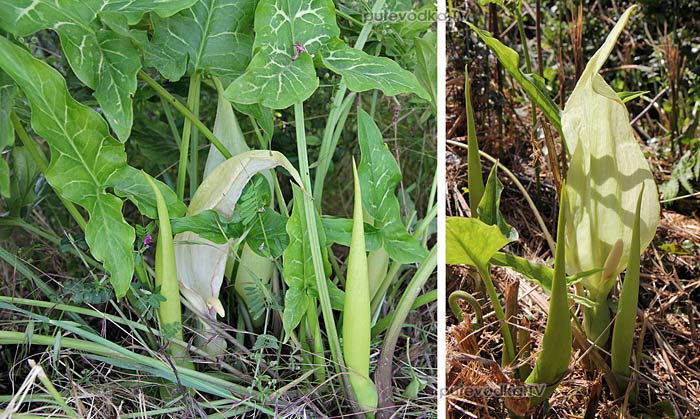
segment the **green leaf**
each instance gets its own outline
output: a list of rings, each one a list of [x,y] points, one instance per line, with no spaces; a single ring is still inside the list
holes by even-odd
[[[261,219],[256,221],[251,227],[246,237],[246,242],[254,251],[263,256],[270,256],[276,259],[280,256],[289,244],[289,237],[286,232],[285,227],[288,221],[288,218],[270,208],[266,208],[261,215]]]
[[[80,80],[95,91],[95,96],[110,125],[122,142],[128,138],[133,121],[132,97],[136,90],[136,74],[141,66],[138,49],[131,41],[109,30],[101,29],[96,21],[98,11],[105,12],[119,12],[125,15],[130,24],[136,24],[148,10],[164,15],[169,15],[191,5],[194,0],[178,0],[170,2],[153,2],[149,0],[90,0],[86,1],[70,0],[65,1],[53,0],[0,0],[0,8],[4,11],[0,15],[0,28],[19,36],[27,36],[42,29],[53,29],[58,33],[66,57],[72,69]]]
[[[516,241],[518,238],[518,232],[506,222],[500,211],[500,199],[503,188],[502,184],[498,178],[497,173],[497,165],[494,165],[489,175],[482,198],[477,209],[478,217],[480,220],[489,225],[494,225],[498,226],[502,234],[511,241]]]
[[[5,148],[14,145],[14,131],[10,116],[14,104],[15,88],[11,78],[0,70],[0,197],[11,197],[10,169],[6,160],[4,160],[2,155]]]
[[[293,104],[302,102],[312,95],[319,83],[311,57],[318,52],[329,41],[339,36],[339,29],[336,23],[334,3],[329,0],[260,0],[255,13],[255,23],[256,33],[254,45],[254,56],[245,73],[227,88],[226,97],[233,102],[248,104],[258,103],[273,109],[283,109]]]
[[[317,281],[311,253],[311,245],[305,230],[307,223],[304,207],[304,192],[297,186],[293,184],[293,210],[286,227],[290,242],[283,254],[283,278],[289,288],[285,297],[285,304],[283,320],[286,337],[298,324],[302,315],[307,310],[308,304],[312,302],[309,297]],[[320,246],[326,279],[330,276],[331,268],[328,258],[328,254],[326,246]],[[325,234],[318,215],[316,221],[320,244],[326,242]],[[304,304],[302,308],[299,304]]]
[[[358,169],[362,192],[363,205],[368,214],[374,219],[375,226],[381,230],[384,240],[384,247],[392,259],[400,263],[412,263],[421,261],[427,254],[427,250],[414,238],[407,231],[401,219],[401,213],[399,201],[395,193],[395,189],[401,180],[401,173],[399,167],[384,141],[381,133],[371,117],[363,109],[358,109],[358,137],[362,155],[362,159]]]
[[[640,245],[640,213],[643,200],[644,188],[641,188],[637,202],[630,253],[627,263],[625,275],[618,304],[617,316],[614,324],[611,351],[611,367],[615,373],[626,377],[630,377],[630,360],[635,331],[640,279],[641,250]],[[628,385],[624,382],[623,386]]]
[[[534,407],[549,397],[568,370],[571,356],[572,336],[570,313],[567,297],[567,286],[565,267],[565,237],[566,231],[565,227],[567,212],[566,190],[562,190],[561,200],[557,228],[557,244],[555,252],[554,272],[546,325],[540,352],[532,371],[525,381],[528,384],[547,384],[547,388],[542,396],[531,398],[529,406]]]
[[[206,210],[194,215],[186,216],[172,219],[171,222],[173,234],[178,234],[186,232],[192,232],[205,239],[217,244],[223,244],[227,243],[231,240],[241,237],[244,233],[245,229],[242,222],[236,218],[229,220],[224,219],[219,213],[213,210]]]
[[[437,34],[434,32],[428,32],[421,38],[415,38],[415,42],[417,61],[415,72],[416,77],[423,88],[429,93],[434,115],[437,115],[437,68]]]
[[[15,135],[12,123],[10,118],[11,112],[14,106],[15,90],[15,86],[12,80],[8,75],[1,71],[0,72],[0,153],[2,153],[6,147],[11,147],[14,143],[14,137]]]
[[[303,102],[311,96],[317,88],[319,83],[311,57],[303,52],[296,60],[292,60],[292,55],[266,47],[256,54],[253,58],[245,73],[231,84],[226,90],[226,98],[231,101],[243,104],[260,104],[271,109],[284,109],[295,103]]]
[[[543,84],[536,79],[535,76],[523,73],[520,69],[520,57],[515,51],[501,43],[488,32],[480,29],[467,21],[468,26],[479,35],[482,40],[496,55],[503,66],[520,85],[528,96],[542,111],[552,125],[556,128],[558,132],[562,132],[561,111],[546,91]]]
[[[619,92],[618,95],[620,99],[623,103],[626,103],[645,95],[649,93],[649,91],[637,91],[635,92]]]
[[[9,166],[5,160],[0,156],[0,197],[11,197],[10,171]]]
[[[40,171],[33,159],[30,152],[24,146],[15,146],[11,151],[12,166],[11,198],[7,196],[5,200],[11,216],[18,217],[22,215],[23,208],[33,204],[36,198],[35,187],[35,183]]]
[[[30,102],[32,111],[32,126],[37,133],[46,139],[51,151],[51,162],[45,175],[48,182],[62,197],[85,208],[90,216],[85,233],[87,242],[94,257],[105,265],[118,298],[124,296],[130,284],[134,265],[132,250],[135,237],[134,229],[125,222],[121,212],[123,202],[115,196],[106,192],[106,188],[110,186],[110,177],[127,163],[123,145],[109,135],[109,130],[103,119],[93,110],[76,102],[68,93],[63,79],[57,71],[33,57],[23,49],[0,37],[0,67],[12,77]]]
[[[572,274],[604,266],[616,242],[622,240],[623,250],[616,260],[611,261],[610,276],[604,279],[600,275],[584,281],[590,292],[607,294],[615,283],[614,279],[624,269],[630,250],[637,198],[642,187],[646,189],[641,208],[641,249],[646,248],[652,240],[659,222],[660,207],[656,185],[648,163],[635,138],[629,119],[628,111],[616,92],[607,84],[599,73],[635,7],[631,7],[625,12],[611,32],[604,44],[589,61],[567,103],[562,116],[562,123],[568,150],[573,153],[567,179],[568,214],[566,227],[567,273]]]
[[[421,85],[413,74],[402,68],[395,62],[389,58],[372,56],[358,49],[352,48],[339,40],[333,43],[329,51],[322,53],[322,60],[325,66],[334,72],[341,75],[346,82],[349,90],[357,92],[362,92],[373,89],[378,89],[388,96],[392,96],[404,93],[414,93],[426,100],[431,100],[430,94]]]
[[[156,197],[151,187],[142,172],[130,166],[123,166],[116,171],[109,179],[109,185],[115,188],[115,193],[119,196],[126,197],[136,205],[141,213],[149,218],[154,219],[158,218],[156,203]],[[169,214],[173,217],[181,217],[186,211],[186,207],[171,188],[156,179],[152,179],[163,196],[168,209]]]
[[[468,66],[465,65],[465,96],[467,124],[468,154],[468,174],[469,204],[472,217],[476,214],[478,206],[483,196],[485,187],[482,176],[482,168],[479,153],[478,141],[476,135],[474,116],[471,100],[471,86],[468,71]]]
[[[337,243],[347,247],[350,247],[352,228],[352,219],[340,218],[326,216],[322,216],[322,222],[326,235],[326,245],[328,246]],[[370,224],[364,223],[365,237],[366,242],[365,246],[367,251],[372,251],[376,250],[382,246],[383,241],[382,232]]]
[[[307,311],[309,304],[314,304],[313,297],[307,294],[303,288],[297,287],[291,287],[285,292],[284,302],[283,323],[285,331],[285,341],[291,333],[301,321]]]
[[[491,258],[503,247],[511,241],[503,236],[499,228],[493,225],[488,225],[478,219],[459,217],[447,217],[445,230],[446,256],[446,264],[465,264],[473,266],[485,272]]]
[[[255,10],[255,0],[200,0],[191,7],[168,18],[152,17],[154,30],[153,38],[144,51],[145,65],[157,68],[163,76],[172,81],[179,80],[185,73],[192,74],[197,71],[202,71],[220,78],[227,84],[243,73],[252,53],[253,38],[253,18]]]

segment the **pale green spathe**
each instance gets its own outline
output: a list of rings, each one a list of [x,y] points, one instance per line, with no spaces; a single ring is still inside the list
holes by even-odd
[[[195,308],[199,314],[215,320],[217,314],[224,316],[224,309],[218,298],[223,279],[230,243],[220,245],[203,238],[192,232],[184,232],[175,236],[175,249],[177,264],[177,272],[182,294]],[[247,151],[227,160],[215,168],[209,176],[205,178],[193,198],[186,215],[193,215],[212,208],[227,217],[231,216],[236,203],[248,181],[257,173],[271,169],[277,166],[283,166],[297,182],[302,183],[298,173],[281,153],[274,151]]]
[[[626,108],[616,92],[607,84],[599,72],[612,50],[617,39],[634,9],[630,7],[622,16],[611,32],[603,45],[590,60],[568,101],[562,115],[562,125],[567,149],[572,155],[566,186],[569,212],[566,225],[566,265],[568,275],[605,266],[609,254],[618,240],[622,240],[623,248],[607,279],[597,275],[583,282],[593,292],[607,294],[619,273],[623,271],[629,255],[637,198],[643,184],[648,192],[644,196],[641,209],[641,249],[646,248],[651,241],[658,225],[660,209],[656,185],[648,164],[634,136]]]

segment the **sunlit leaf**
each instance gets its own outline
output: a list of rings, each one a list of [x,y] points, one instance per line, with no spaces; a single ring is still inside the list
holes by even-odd
[[[461,217],[447,217],[445,230],[446,264],[466,264],[485,270],[495,253],[511,241],[503,236],[498,227],[494,225],[488,225],[478,219]]]
[[[255,13],[255,23],[256,33],[254,45],[254,56],[243,75],[234,81],[226,90],[226,97],[231,101],[246,104],[259,103],[272,109],[281,109],[306,100],[316,89],[319,83],[311,56],[317,53],[324,44],[340,34],[335,18],[335,8],[333,2],[328,0],[306,0],[302,1],[284,0],[260,0]]]

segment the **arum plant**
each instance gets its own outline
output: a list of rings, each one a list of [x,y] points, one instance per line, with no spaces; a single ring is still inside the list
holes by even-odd
[[[334,3],[328,0],[313,0],[306,2],[288,2],[277,0],[262,0],[257,6],[254,19],[256,31],[253,46],[253,56],[244,73],[227,87],[225,94],[230,101],[243,106],[255,105],[273,109],[293,108],[301,185],[307,192],[295,191],[293,211],[287,226],[291,240],[284,257],[283,276],[289,288],[285,296],[284,328],[287,335],[303,322],[315,318],[316,308],[320,305],[332,355],[338,372],[342,371],[344,362],[333,311],[332,299],[337,293],[329,281],[330,268],[325,247],[325,236],[318,211],[321,197],[323,178],[340,132],[334,125],[346,117],[354,94],[377,89],[388,95],[414,93],[428,101],[431,97],[414,75],[390,59],[366,54],[361,48],[371,32],[372,22],[365,24],[354,49],[339,38],[340,30],[336,21]],[[401,222],[398,201],[392,193],[399,179],[393,166],[383,179],[388,188],[378,189],[376,194],[389,200],[387,205],[376,204],[375,193],[362,194],[365,209],[385,233],[385,249],[393,260],[417,262],[424,256],[425,250],[410,236]],[[315,189],[311,181],[305,123],[304,103],[320,86],[314,65],[320,65],[341,76],[341,83],[337,91],[322,146],[322,155],[318,163],[321,174]],[[370,166],[364,158],[358,169],[361,184],[371,181],[364,172],[369,170],[372,177],[384,166]],[[379,253],[375,269],[377,277],[382,276],[385,257]],[[386,274],[374,295],[382,295],[388,286]],[[415,254],[407,258],[403,250],[408,242]],[[314,321],[311,336],[321,336]],[[380,133],[377,141],[385,148]],[[360,128],[367,127],[364,116]],[[374,5],[380,11],[383,2]],[[354,93],[346,96],[347,89]]]
[[[448,261],[476,264],[477,249],[484,252],[480,264],[487,262],[510,267],[534,280],[551,296],[550,310],[542,352],[533,371],[525,382],[548,384],[545,398],[551,393],[552,387],[566,371],[571,350],[554,349],[552,342],[571,341],[571,333],[565,289],[575,283],[581,283],[580,294],[569,298],[583,305],[583,326],[588,337],[601,347],[606,347],[612,329],[612,363],[620,387],[624,387],[630,374],[629,363],[636,313],[639,282],[640,255],[652,240],[659,222],[660,209],[657,190],[650,168],[633,134],[624,100],[605,81],[599,73],[636,7],[632,6],[624,12],[601,47],[589,61],[562,112],[556,107],[537,77],[520,71],[518,54],[487,33],[471,26],[560,133],[570,164],[561,197],[554,270],[470,241],[459,235],[479,241],[489,238],[499,244],[507,243],[505,238],[496,236],[497,220],[491,219],[491,232],[473,221],[447,219]],[[477,213],[480,218],[483,199],[487,194],[478,187],[481,176],[476,155],[478,149],[474,135],[469,134],[470,192],[470,207],[477,206]],[[611,328],[610,295],[619,275],[627,268],[615,323]],[[450,259],[450,246],[469,250],[466,255]],[[541,396],[530,401],[532,405],[543,400]],[[477,196],[471,200],[472,189]],[[489,200],[497,207],[494,197]]]
[[[643,187],[646,191],[640,205],[640,251],[650,244],[658,225],[660,208],[656,184],[648,164],[633,134],[627,110],[619,96],[605,81],[599,72],[610,54],[616,41],[635,8],[633,5],[622,15],[602,46],[589,61],[566,105],[562,115],[562,127],[566,144],[571,156],[567,180],[568,213],[567,220],[567,274],[574,274],[604,266],[604,271],[586,278],[582,282],[586,290],[586,296],[596,304],[584,310],[584,326],[589,337],[604,347],[610,334],[610,313],[608,298],[619,274],[624,270],[631,253],[637,201]]]
[[[227,240],[223,243],[216,243],[192,231],[186,231],[175,235],[175,251],[177,263],[177,272],[182,294],[194,308],[197,314],[203,317],[204,337],[211,340],[215,337],[207,321],[215,321],[217,315],[224,316],[225,310],[219,298],[220,289],[222,285],[231,243]],[[215,168],[201,184],[187,210],[187,216],[194,216],[208,210],[214,210],[225,217],[230,218],[244,187],[255,174],[280,166],[285,168],[297,182],[302,182],[298,172],[281,153],[273,151],[248,151],[237,155],[225,161]],[[209,347],[213,353],[221,353],[225,348],[220,338]]]

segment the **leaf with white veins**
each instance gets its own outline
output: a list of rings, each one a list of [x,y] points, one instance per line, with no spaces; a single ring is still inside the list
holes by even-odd
[[[123,145],[109,135],[109,130],[103,119],[93,110],[75,101],[68,93],[65,82],[59,73],[46,64],[36,59],[23,49],[0,37],[0,68],[9,74],[24,92],[31,105],[32,113],[32,126],[37,133],[46,139],[51,151],[51,161],[45,175],[48,182],[61,196],[85,208],[90,216],[85,233],[87,242],[94,257],[104,263],[106,269],[111,275],[111,281],[118,297],[124,296],[129,286],[133,271],[132,249],[135,236],[133,228],[125,222],[121,212],[122,201],[105,190],[110,186],[110,178],[122,167],[126,165],[126,156]]]
[[[421,85],[413,74],[402,68],[394,61],[385,57],[372,56],[358,49],[352,48],[341,41],[337,40],[331,47],[329,51],[322,53],[322,61],[329,69],[343,77],[351,91],[362,92],[373,89],[380,89],[385,95],[392,96],[404,93],[414,93],[426,100],[431,100],[430,95]]]
[[[136,89],[136,74],[141,67],[139,52],[129,39],[122,37],[111,31],[100,28],[97,21],[98,12],[118,12],[126,16],[130,24],[136,24],[145,13],[151,11],[166,16],[190,6],[195,0],[178,0],[169,2],[141,0],[89,0],[85,1],[71,0],[0,0],[0,28],[19,36],[26,36],[43,29],[52,29],[58,33],[65,54],[72,69],[80,80],[95,91],[95,96],[110,125],[122,142],[128,138],[133,121],[132,97]]]
[[[172,81],[179,80],[186,72],[190,74],[196,71],[202,70],[223,80],[228,84],[235,78],[242,74],[251,57],[253,41],[253,19],[255,8],[255,0],[199,0],[190,8],[182,11],[168,18],[153,17],[154,32],[152,40],[144,52],[146,65],[155,67],[167,78]]]
[[[260,103],[269,108],[282,109],[305,100],[318,88],[318,80],[311,57],[318,52],[329,41],[339,36],[339,29],[336,23],[334,2],[327,0],[261,0],[255,12],[255,31],[254,56],[245,73],[227,88],[226,97],[231,101],[244,104]]]

